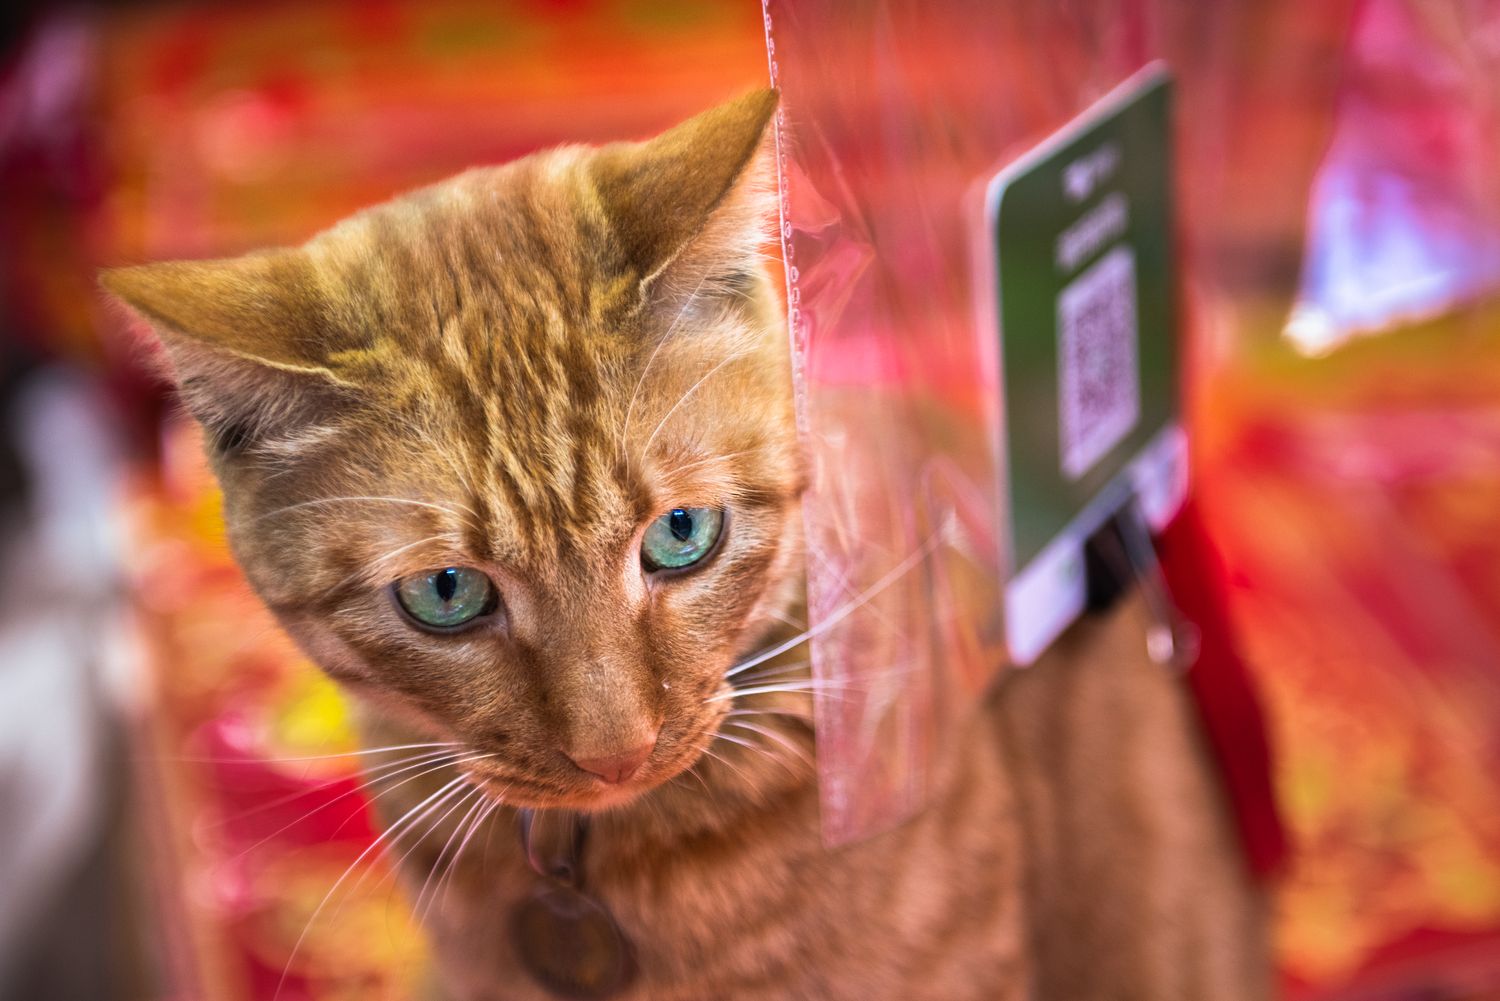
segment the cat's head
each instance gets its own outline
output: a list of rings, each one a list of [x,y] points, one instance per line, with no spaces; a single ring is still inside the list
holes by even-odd
[[[234,551],[257,592],[315,661],[354,692],[483,757],[467,766],[521,805],[607,807],[677,775],[695,761],[724,711],[725,670],[760,638],[798,590],[800,464],[795,442],[787,341],[761,255],[774,202],[768,132],[776,94],[762,91],[714,109],[646,143],[554,149],[499,168],[475,170],[356,215],[298,247],[215,261],[156,264],[107,272],[103,283],[157,329],[185,404],[207,431]]]

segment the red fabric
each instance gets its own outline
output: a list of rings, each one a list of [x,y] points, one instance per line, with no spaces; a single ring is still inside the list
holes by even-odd
[[[1158,550],[1167,585],[1178,608],[1202,632],[1199,658],[1187,674],[1187,682],[1199,709],[1211,749],[1217,757],[1252,872],[1265,878],[1279,869],[1289,854],[1289,841],[1276,804],[1272,780],[1272,754],[1265,717],[1246,662],[1238,650],[1228,608],[1224,568],[1207,535],[1195,504],[1191,499],[1158,540]]]

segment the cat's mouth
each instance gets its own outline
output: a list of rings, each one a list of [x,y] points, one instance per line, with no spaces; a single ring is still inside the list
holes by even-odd
[[[469,779],[494,797],[511,806],[538,809],[566,809],[596,812],[624,805],[685,774],[703,757],[702,748],[712,741],[724,714],[719,712],[693,734],[684,734],[662,745],[628,778],[613,783],[568,765],[571,774],[559,767],[558,774],[521,774],[492,759],[473,760],[462,766]]]

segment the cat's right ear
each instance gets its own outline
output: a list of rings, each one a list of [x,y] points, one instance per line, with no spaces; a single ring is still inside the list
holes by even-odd
[[[320,296],[312,267],[300,250],[282,250],[218,260],[171,262],[104,270],[99,278],[104,288],[150,324],[161,343],[184,404],[221,448],[230,448],[271,431],[289,430],[307,422],[316,408],[349,387],[329,364],[329,312]]]

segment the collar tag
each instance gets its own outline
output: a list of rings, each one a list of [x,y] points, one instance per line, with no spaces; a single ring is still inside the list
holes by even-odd
[[[542,878],[516,907],[512,919],[512,938],[524,966],[537,982],[558,997],[583,1000],[612,998],[630,985],[637,975],[633,946],[603,903],[583,890],[582,856],[587,834],[587,821],[574,813],[522,810],[518,814],[520,840],[529,865]]]

